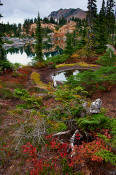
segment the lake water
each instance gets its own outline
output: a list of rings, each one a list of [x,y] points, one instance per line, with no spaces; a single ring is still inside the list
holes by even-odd
[[[35,54],[33,50],[34,50],[32,46],[25,46],[27,47],[23,46],[25,47],[13,48],[8,48],[10,49],[6,50],[7,54],[7,57],[8,61],[14,64],[14,63],[18,63],[23,65],[27,65],[32,63],[32,61],[35,56]],[[62,51],[56,51],[52,52],[44,53],[44,60],[48,59],[46,58],[49,57],[54,56],[62,53],[60,52]]]
[[[15,48],[14,47],[12,48],[10,48],[6,50],[7,56],[7,60],[12,63],[15,64],[13,63],[18,63],[23,65],[27,65],[31,63],[33,58],[34,58],[35,54],[32,52],[32,48],[29,46],[25,47],[21,47]]]
[[[75,75],[79,73],[81,71],[77,70],[68,70],[66,71],[60,72],[53,75],[52,74],[52,78],[55,84],[55,82],[63,82],[67,81],[67,77],[68,79],[71,75]]]
[[[14,64],[15,63],[19,63],[23,65],[27,65],[31,63],[32,61],[32,57],[28,57],[26,53],[21,53],[23,54],[19,53],[18,54],[16,53],[12,53],[14,54],[8,53],[7,56],[7,60],[12,63]]]

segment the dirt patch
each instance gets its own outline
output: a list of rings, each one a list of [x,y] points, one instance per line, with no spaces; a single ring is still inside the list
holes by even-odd
[[[92,100],[95,100],[97,98],[101,98],[103,102],[103,106],[107,111],[107,115],[114,117],[116,117],[116,85],[112,87],[110,91],[102,92],[97,93],[93,95]]]

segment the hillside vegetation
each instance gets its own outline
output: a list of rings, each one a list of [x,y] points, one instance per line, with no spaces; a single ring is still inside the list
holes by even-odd
[[[106,6],[103,0],[102,7],[98,15],[97,10],[96,0],[88,0],[88,8],[87,19],[81,20],[76,18],[72,18],[70,23],[76,24],[72,31],[65,33],[66,40],[63,50],[63,54],[52,57],[50,57],[45,61],[43,57],[43,33],[41,20],[39,14],[35,20],[36,24],[36,30],[33,35],[36,41],[35,51],[36,55],[33,60],[31,65],[24,66],[17,64],[13,64],[7,61],[2,39],[4,31],[0,37],[0,174],[5,175],[107,175],[114,174],[116,170],[116,89],[116,36],[116,20],[114,14],[114,0],[108,0]],[[55,73],[73,69],[71,70],[81,70],[78,74],[69,76],[65,82],[54,82],[51,76]],[[60,24],[54,24],[54,26],[61,27]],[[28,33],[28,27],[25,25],[26,32]],[[62,27],[67,25],[63,23]],[[112,103],[108,104],[111,99]]]

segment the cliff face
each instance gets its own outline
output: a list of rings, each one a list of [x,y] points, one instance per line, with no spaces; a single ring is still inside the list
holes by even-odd
[[[53,19],[57,20],[63,17],[68,20],[69,19],[73,17],[79,18],[82,19],[86,18],[87,13],[79,8],[75,9],[69,8],[71,9],[59,9],[61,10],[51,12],[51,14],[47,17],[51,18],[49,17],[53,17]]]
[[[44,28],[48,28],[53,31],[55,30],[56,25],[54,24],[43,24],[42,22],[41,27]],[[29,30],[30,34],[35,33],[36,29],[36,24],[35,23],[31,25]]]
[[[74,29],[75,31],[76,23],[73,21],[68,22],[65,26],[64,24],[59,30],[54,32],[53,38],[53,42],[54,46],[58,46],[63,49],[65,48],[66,34],[69,33],[73,33]]]
[[[58,46],[63,49],[65,48],[66,34],[69,33],[73,33],[73,30],[74,32],[76,26],[76,22],[73,21],[67,22],[67,24],[66,24],[61,27],[60,27],[58,31],[57,32],[55,27],[57,26],[54,24],[43,24],[43,23],[41,24],[42,28],[48,28],[52,30],[52,34],[51,32],[49,35],[52,41],[52,43],[54,46],[54,47]],[[33,32],[34,34],[36,30],[36,24],[32,24],[30,27],[29,34],[30,32],[30,36]]]

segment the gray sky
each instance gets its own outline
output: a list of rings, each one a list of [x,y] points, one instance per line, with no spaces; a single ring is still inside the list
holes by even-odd
[[[53,11],[57,10],[61,8],[80,8],[84,10],[87,10],[87,4],[88,0],[1,0],[3,3],[4,4],[3,7],[0,7],[0,11],[4,17],[3,19],[2,19],[5,23],[9,21],[11,23],[17,23],[22,22],[27,18],[33,18],[37,16],[39,10],[40,14],[40,16],[43,17],[47,16]],[[100,8],[102,1],[103,0],[97,0],[98,8]]]

